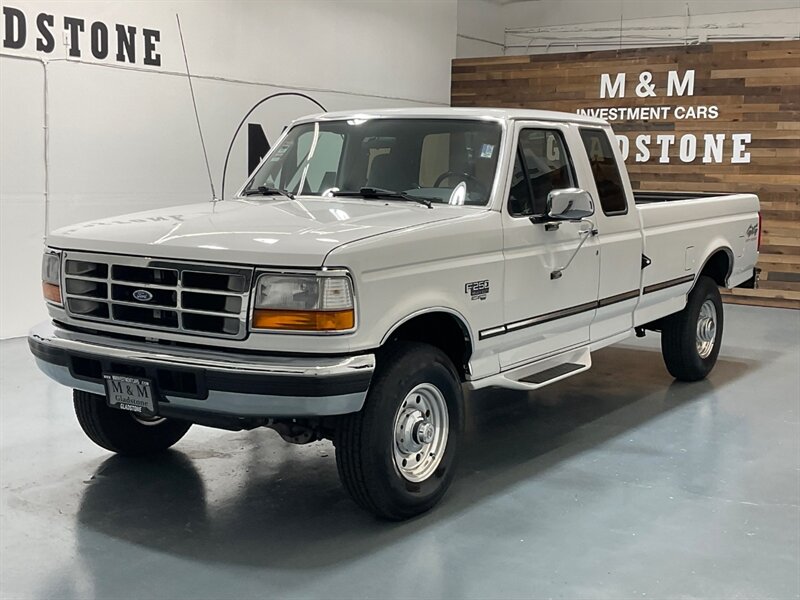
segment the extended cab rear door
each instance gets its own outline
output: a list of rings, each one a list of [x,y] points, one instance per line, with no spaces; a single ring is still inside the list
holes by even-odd
[[[591,329],[591,340],[595,342],[629,331],[633,326],[633,313],[638,301],[643,264],[642,249],[643,245],[641,225],[637,208],[634,204],[631,186],[618,144],[610,127],[578,126],[580,143],[574,157],[582,188],[590,192],[595,202],[595,214],[593,218],[597,224],[600,268],[598,308]]]
[[[557,227],[540,222],[532,222],[531,217],[545,213],[548,192],[578,186],[578,180],[569,148],[582,148],[580,138],[574,126],[550,122],[516,121],[512,131],[515,153],[512,159],[513,169],[502,208],[505,274],[504,283],[504,323],[487,333],[497,338],[501,370],[570,348],[587,344],[598,298],[599,258],[596,236],[590,236],[560,278],[550,278],[553,271],[565,265],[592,225],[588,223],[561,222]]]

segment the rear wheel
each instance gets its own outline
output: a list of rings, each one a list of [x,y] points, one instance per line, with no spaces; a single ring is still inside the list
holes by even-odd
[[[421,343],[398,342],[379,356],[379,367],[374,376],[364,408],[360,412],[342,417],[335,438],[337,464],[341,480],[349,493],[360,506],[382,518],[393,520],[407,519],[430,509],[441,499],[453,479],[457,449],[462,427],[462,396],[460,380],[450,359],[437,348]]]
[[[184,436],[191,426],[191,422],[168,419],[161,417],[143,417],[130,412],[112,408],[107,405],[104,396],[77,390],[73,390],[73,400],[76,416],[85,434],[96,444],[113,452],[124,455],[139,455],[152,454],[164,451],[176,443]]]
[[[705,377],[715,365],[720,349],[723,327],[723,309],[720,293],[715,281],[708,276],[701,276],[690,293],[686,307],[680,312],[666,318],[662,326],[661,336],[662,354],[668,370],[676,379],[687,381],[696,381]]]

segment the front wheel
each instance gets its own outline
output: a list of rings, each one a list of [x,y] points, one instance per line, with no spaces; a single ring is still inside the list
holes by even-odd
[[[418,343],[398,342],[379,355],[379,366],[373,379],[364,407],[360,412],[342,417],[335,437],[337,466],[342,483],[358,505],[380,517],[391,520],[404,520],[431,509],[444,495],[454,476],[456,455],[463,422],[463,404],[460,380],[450,359],[436,347]]]
[[[157,417],[147,418],[139,416],[134,413],[109,407],[106,403],[104,396],[74,389],[73,396],[74,409],[80,425],[86,435],[96,444],[113,452],[124,455],[142,455],[158,453],[167,449],[176,443],[184,436],[191,426],[190,422]]]
[[[723,310],[720,292],[716,284],[710,277],[701,276],[690,293],[686,307],[680,312],[666,318],[662,327],[661,336],[662,354],[668,371],[677,379],[685,381],[695,381],[705,378],[715,365],[720,349],[723,327]]]

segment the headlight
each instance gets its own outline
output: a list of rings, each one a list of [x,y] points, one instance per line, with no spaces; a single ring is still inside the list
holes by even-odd
[[[61,305],[62,301],[60,282],[61,255],[60,252],[51,250],[46,250],[42,262],[42,284],[44,297],[48,302]]]
[[[352,285],[349,277],[343,276],[289,275],[275,275],[267,274],[260,276],[256,282],[252,325],[254,329],[290,330],[297,331],[345,331],[353,329],[355,325],[355,315]]]

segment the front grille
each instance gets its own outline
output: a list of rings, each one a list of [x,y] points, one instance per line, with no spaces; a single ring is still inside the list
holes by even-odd
[[[169,331],[195,335],[242,339],[246,335],[248,301],[253,273],[253,268],[192,263],[133,257],[65,252],[63,268],[63,286],[66,308],[69,315],[77,319],[105,322],[139,328]]]

